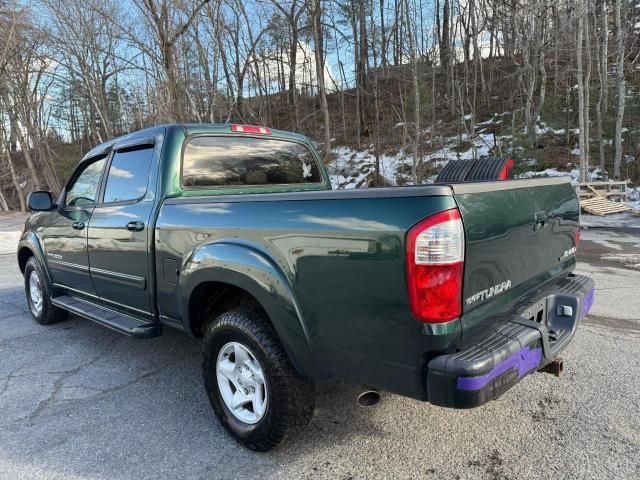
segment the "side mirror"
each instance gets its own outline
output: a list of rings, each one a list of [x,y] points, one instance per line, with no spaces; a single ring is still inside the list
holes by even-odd
[[[27,200],[27,204],[29,209],[34,212],[41,211],[48,211],[53,209],[54,205],[52,197],[50,192],[44,191],[34,191],[28,194]]]

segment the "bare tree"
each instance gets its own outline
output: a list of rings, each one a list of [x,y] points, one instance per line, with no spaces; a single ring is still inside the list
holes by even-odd
[[[183,117],[183,107],[179,100],[177,74],[175,59],[175,46],[177,42],[192,24],[201,10],[210,0],[196,0],[194,4],[190,4],[187,17],[178,19],[181,15],[169,0],[135,0],[140,2],[139,6],[146,16],[151,18],[153,26],[152,30],[159,49],[164,74],[167,84],[168,99],[169,109],[167,113],[168,118],[173,121],[180,121]]]
[[[607,113],[608,81],[608,63],[607,59],[608,53],[608,13],[606,1],[602,1],[601,6],[600,23],[600,27],[597,45],[598,49],[599,57],[596,62],[599,81],[599,93],[596,107],[597,125],[597,137],[599,148],[599,160],[601,171],[606,171],[603,131],[603,116]]]
[[[622,129],[625,106],[625,87],[624,64],[625,57],[624,42],[624,35],[621,17],[621,0],[616,0],[615,5],[616,59],[616,79],[618,103],[617,108],[615,128],[614,153],[614,179],[620,179],[621,175],[622,145]]]
[[[313,22],[312,20],[315,49],[314,55],[315,60],[318,89],[323,117],[324,129],[324,154],[325,158],[329,158],[331,151],[331,142],[330,119],[325,84],[325,80],[324,37],[322,19],[322,13],[321,0],[314,0],[312,12]]]
[[[295,127],[297,128],[300,123],[297,103],[296,80],[296,73],[298,65],[298,56],[299,40],[302,16],[307,12],[308,6],[307,0],[289,0],[288,5],[278,0],[272,0],[275,7],[279,10],[286,20],[290,30],[289,32],[290,36],[288,57],[289,59],[289,77],[288,94],[289,104],[292,106],[295,119]]]
[[[547,145],[570,151],[574,146],[574,130],[579,130],[581,180],[588,178],[590,147],[598,151],[597,165],[610,168],[607,127],[615,124],[612,176],[621,176],[625,127],[638,111],[636,102],[626,102],[626,83],[639,81],[640,41],[629,33],[638,20],[638,11],[620,0],[523,0],[506,2],[499,0],[195,0],[131,0],[132,10],[117,0],[34,0],[32,9],[19,0],[0,0],[0,207],[18,208],[30,188],[58,189],[79,156],[94,144],[131,131],[165,122],[247,122],[300,131],[324,143],[323,157],[331,157],[333,136],[342,144],[372,150],[377,163],[366,183],[383,183],[379,176],[384,149],[405,151],[414,158],[404,180],[418,182],[423,178],[421,157],[437,158],[439,148],[452,146],[452,138],[475,159],[484,150],[477,147],[490,131],[494,136],[491,153],[503,151],[523,160],[548,156]],[[639,142],[632,130],[625,140],[626,173],[640,182]],[[563,128],[563,136],[547,143],[538,138],[543,122],[554,129]],[[615,65],[616,108],[608,108],[609,75],[612,61]],[[509,121],[491,120],[496,114]],[[597,119],[591,132],[590,117]]]
[[[414,107],[414,131],[413,154],[411,174],[413,183],[418,183],[418,178],[417,173],[419,149],[421,138],[421,128],[420,121],[421,117],[420,104],[420,86],[418,76],[418,57],[417,53],[415,23],[411,22],[412,14],[409,5],[409,0],[405,0],[406,24],[406,28],[408,32],[412,82]]]
[[[585,117],[586,106],[585,97],[585,82],[583,62],[583,46],[585,34],[585,23],[588,27],[586,20],[586,0],[578,0],[577,5],[576,17],[577,27],[576,55],[577,63],[578,98],[579,120],[579,138],[580,160],[580,182],[585,182],[586,178],[588,163],[588,146],[586,142],[586,132],[588,128],[588,121]]]

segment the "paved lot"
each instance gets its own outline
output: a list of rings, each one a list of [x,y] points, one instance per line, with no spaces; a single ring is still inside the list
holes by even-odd
[[[200,381],[199,342],[169,329],[164,336],[150,341],[133,340],[76,317],[52,327],[40,327],[30,319],[23,296],[22,281],[13,254],[0,255],[0,479],[88,479],[367,478],[486,479],[567,478],[640,478],[640,261],[633,261],[640,253],[640,230],[591,230],[584,231],[579,269],[594,276],[599,287],[593,311],[564,355],[567,374],[563,380],[542,373],[530,376],[496,402],[472,411],[451,411],[386,393],[378,407],[363,410],[355,405],[356,387],[326,382],[319,385],[317,414],[309,427],[275,452],[260,455],[239,447],[215,421]]]

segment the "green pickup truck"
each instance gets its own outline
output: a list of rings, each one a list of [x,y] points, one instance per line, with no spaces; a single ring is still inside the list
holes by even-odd
[[[166,125],[133,133],[94,148],[84,157],[57,199],[47,192],[32,192],[27,201],[32,212],[18,246],[18,262],[25,279],[26,298],[34,319],[43,325],[63,320],[69,311],[135,338],[155,338],[169,326],[203,339],[203,379],[213,409],[226,428],[249,448],[265,451],[280,443],[295,426],[309,423],[314,411],[314,379],[338,379],[364,386],[361,403],[374,403],[381,389],[446,407],[471,408],[495,399],[529,373],[561,369],[560,355],[594,300],[594,281],[572,273],[579,240],[579,204],[569,180],[556,178],[435,184],[409,187],[332,191],[328,175],[310,141],[302,136],[259,126],[225,125]]]

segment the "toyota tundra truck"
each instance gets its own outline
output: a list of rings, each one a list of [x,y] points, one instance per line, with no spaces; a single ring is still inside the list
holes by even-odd
[[[17,260],[23,274],[28,307],[36,322],[47,325],[65,319],[69,312],[135,338],[146,339],[161,335],[166,328],[176,328],[202,340],[203,381],[213,410],[226,429],[248,448],[264,451],[276,446],[297,426],[309,423],[314,411],[314,380],[331,379],[352,382],[372,392],[384,390],[450,408],[475,408],[497,398],[530,373],[561,367],[559,359],[594,300],[593,280],[573,273],[579,241],[579,202],[567,178],[454,182],[415,186],[333,191],[325,168],[311,142],[303,136],[255,125],[160,125],[98,145],[84,156],[58,196],[40,190],[29,195],[30,216],[18,245]]]

